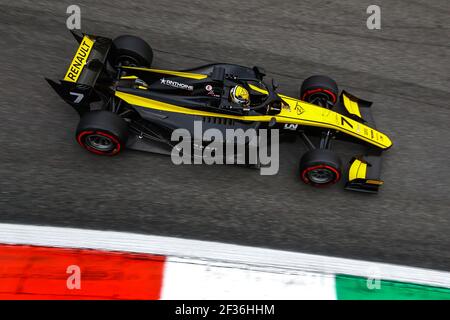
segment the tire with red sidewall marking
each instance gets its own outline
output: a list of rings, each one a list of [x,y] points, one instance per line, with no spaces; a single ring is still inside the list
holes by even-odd
[[[341,177],[341,161],[338,155],[332,151],[323,149],[317,149],[306,152],[302,157],[300,163],[300,178],[304,183],[319,187],[327,186],[335,183],[339,181]]]
[[[326,76],[319,75],[315,75],[310,77],[303,81],[300,91],[300,99],[307,102],[311,102],[319,95],[325,96],[327,100],[334,104],[337,102],[338,94],[339,93],[337,84],[334,80]]]
[[[87,150],[95,154],[112,156],[117,154],[123,150],[128,138],[128,127],[126,122],[116,114],[105,110],[96,110],[84,114],[80,120],[76,132],[76,139],[79,144]]]

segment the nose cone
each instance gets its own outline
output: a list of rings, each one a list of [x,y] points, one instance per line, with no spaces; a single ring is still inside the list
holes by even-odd
[[[392,147],[393,146],[393,142],[392,141],[388,136],[384,134],[380,134],[379,140],[383,145],[384,149],[388,149]]]

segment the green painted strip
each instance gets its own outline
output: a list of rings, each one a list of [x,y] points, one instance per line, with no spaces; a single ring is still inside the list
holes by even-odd
[[[450,289],[446,288],[421,285],[410,283],[406,283],[384,280],[371,280],[366,278],[347,275],[336,275],[336,294],[338,300],[450,300]]]

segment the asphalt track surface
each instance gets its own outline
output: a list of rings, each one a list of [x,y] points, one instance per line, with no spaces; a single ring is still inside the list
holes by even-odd
[[[75,142],[74,132],[79,116],[48,87],[43,77],[62,78],[77,46],[65,27],[66,8],[75,1],[0,1],[0,91],[0,222],[5,222],[115,230],[215,241],[450,270],[450,198],[449,143],[450,107],[450,1],[375,1],[382,9],[382,30],[367,30],[366,25],[366,8],[372,1],[226,1],[76,1],[82,9],[82,27],[84,31],[112,37],[122,34],[136,34],[148,40],[155,49],[155,68],[187,68],[206,63],[223,62],[263,66],[280,84],[280,92],[295,96],[303,79],[313,74],[327,74],[336,79],[339,85],[356,95],[374,101],[373,112],[379,128],[392,138],[395,146],[385,154],[383,172],[384,186],[377,196],[344,191],[342,184],[321,191],[299,183],[297,176],[298,161],[304,148],[300,142],[282,145],[280,172],[274,176],[260,176],[257,171],[233,166],[174,166],[168,157],[133,151],[111,158],[94,156],[81,149]],[[340,150],[345,162],[360,149],[343,146]]]

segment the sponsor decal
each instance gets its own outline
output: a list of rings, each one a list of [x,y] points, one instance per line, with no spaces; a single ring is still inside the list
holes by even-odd
[[[297,115],[301,115],[304,111],[304,110],[297,101],[295,108],[295,109],[297,113]]]
[[[82,41],[70,66],[68,70],[64,79],[66,81],[72,82],[76,82],[86,62],[94,43],[92,40],[85,36]]]
[[[205,88],[206,92],[207,90],[207,95],[215,97],[220,97],[220,95],[216,94],[215,93],[213,89],[212,85],[206,85]]]
[[[285,124],[284,127],[284,129],[288,130],[292,130],[294,131],[298,128],[298,124]]]
[[[172,80],[171,80],[163,78],[161,80],[160,78],[161,84],[185,90],[192,91],[194,90],[194,87],[191,85],[189,85]]]
[[[282,109],[286,109],[286,110],[290,111],[290,105],[286,103],[282,103],[281,106]]]

